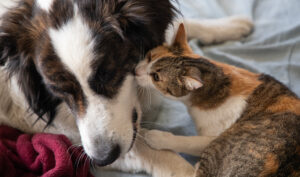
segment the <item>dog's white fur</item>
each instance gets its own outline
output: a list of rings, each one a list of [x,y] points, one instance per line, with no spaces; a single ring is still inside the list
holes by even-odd
[[[89,87],[87,81],[92,72],[91,66],[90,65],[94,58],[93,51],[94,44],[91,32],[89,28],[82,18],[78,13],[78,9],[79,8],[75,7],[75,17],[66,24],[63,25],[59,30],[53,29],[49,29],[49,35],[53,45],[56,52],[60,57],[61,60],[65,65],[70,72],[75,75],[78,80],[85,91],[91,96],[92,92]],[[72,44],[72,46],[69,45]]]
[[[247,35],[253,30],[253,24],[251,20],[247,17],[238,15],[238,16],[225,17],[223,18],[206,20],[188,19],[182,19],[174,22],[174,28],[169,28],[166,35],[167,37],[166,39],[168,44],[171,44],[174,36],[174,29],[176,30],[181,22],[185,25],[187,34],[189,38],[197,38],[204,45],[209,45],[217,43],[220,43],[232,40],[238,40]]]
[[[37,5],[42,9],[48,12],[50,10],[52,3],[53,5],[53,0],[37,0]]]
[[[91,157],[96,157],[95,151],[97,152],[94,142],[98,135],[100,134],[118,143],[123,149],[122,153],[125,154],[131,146],[132,136],[122,136],[125,134],[133,135],[133,131],[131,119],[132,110],[135,106],[141,116],[141,111],[138,103],[134,84],[133,83],[133,76],[128,76],[121,89],[118,96],[111,100],[101,96],[96,96],[95,94],[89,86],[88,80],[92,72],[91,64],[94,58],[93,53],[94,45],[91,32],[88,27],[84,22],[81,16],[76,11],[75,13],[75,17],[61,28],[59,30],[51,29],[49,30],[50,37],[56,52],[60,57],[64,65],[68,68],[71,73],[75,75],[81,86],[84,93],[85,93],[88,104],[87,113],[78,118],[78,126],[81,137],[86,137],[81,139],[83,145],[87,154]],[[132,100],[129,102],[126,100]]]
[[[135,172],[145,171],[156,177],[185,177],[192,176],[194,172],[194,168],[174,152],[154,150],[147,146],[140,137],[130,152],[126,153],[130,145],[133,132],[131,118],[132,109],[136,107],[140,116],[141,111],[136,94],[136,87],[134,81],[133,76],[128,76],[123,84],[119,93],[114,100],[109,100],[101,97],[93,93],[87,85],[87,79],[91,72],[90,64],[92,55],[91,49],[93,45],[89,30],[85,25],[80,16],[76,17],[59,30],[50,29],[49,32],[52,43],[67,69],[74,74],[80,83],[89,103],[86,114],[76,122],[74,117],[65,103],[62,103],[59,107],[57,116],[51,126],[44,130],[46,123],[42,121],[35,122],[37,117],[29,110],[23,95],[18,86],[17,80],[13,77],[9,80],[6,79],[6,74],[2,67],[0,70],[0,124],[8,125],[29,133],[43,132],[59,134],[63,134],[70,138],[74,144],[83,143],[85,149],[88,154],[93,157],[96,148],[92,143],[93,139],[98,135],[105,136],[113,141],[120,143],[122,147],[122,157],[110,166],[124,171]],[[240,17],[225,19],[221,19],[217,21],[205,22],[201,22],[197,21],[187,22],[188,29],[190,29],[191,37],[197,37],[205,44],[209,44],[213,42],[222,42],[226,40],[237,39],[250,32],[252,27],[252,23],[248,19]],[[10,7],[13,7],[16,1],[10,0],[1,0],[0,5],[0,16]],[[38,0],[37,2],[40,7],[48,12],[53,0]],[[216,30],[225,25],[227,27],[220,32],[228,36],[224,38],[224,35],[216,35]],[[72,40],[72,46],[68,45],[68,40]],[[169,34],[174,34],[170,28]],[[109,129],[113,131],[104,131]]]

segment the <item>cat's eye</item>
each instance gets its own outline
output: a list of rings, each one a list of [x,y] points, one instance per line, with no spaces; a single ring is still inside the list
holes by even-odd
[[[153,73],[151,74],[152,76],[154,81],[158,82],[159,81],[160,81],[159,75],[157,73]]]

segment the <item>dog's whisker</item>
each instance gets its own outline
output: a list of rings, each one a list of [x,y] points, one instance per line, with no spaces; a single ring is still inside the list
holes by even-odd
[[[94,164],[93,166],[93,161],[90,157],[89,159],[89,162],[90,170],[95,171]]]
[[[95,164],[93,159],[91,159],[91,162],[94,170],[96,170],[96,164]]]
[[[81,166],[82,162],[84,162],[84,158],[88,156],[86,154],[83,150],[83,153],[81,154],[83,154],[78,164],[78,167]],[[84,164],[83,163],[83,165],[84,165]]]
[[[67,150],[68,153],[70,149],[71,151],[72,149],[81,147],[81,144],[79,142],[78,144],[74,144],[70,146]]]
[[[89,158],[85,153],[85,159],[83,165],[83,169],[86,170],[86,165],[87,161]],[[90,166],[89,167],[90,169]]]
[[[78,148],[82,147],[82,145],[78,143],[79,144],[75,144],[71,146],[67,149],[67,152],[70,153],[69,151],[71,151],[70,158],[72,161],[72,158],[77,149]]]
[[[80,164],[82,158],[85,154],[85,153],[82,149],[81,154],[79,157],[80,158],[77,158],[75,165],[75,169],[77,170]]]

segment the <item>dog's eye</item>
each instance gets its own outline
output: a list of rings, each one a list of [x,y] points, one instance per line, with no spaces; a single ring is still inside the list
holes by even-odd
[[[153,73],[151,74],[153,79],[153,80],[157,82],[160,81],[160,78],[158,74],[157,73]]]
[[[138,119],[138,114],[136,109],[133,109],[132,117],[132,121],[134,124],[137,123]]]

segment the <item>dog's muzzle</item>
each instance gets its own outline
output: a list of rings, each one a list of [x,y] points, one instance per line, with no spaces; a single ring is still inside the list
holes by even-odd
[[[99,166],[106,166],[112,163],[119,158],[121,151],[121,149],[119,145],[115,144],[111,144],[107,142],[102,142],[101,145],[101,147],[97,153],[97,158],[92,158],[95,164],[97,164]]]

